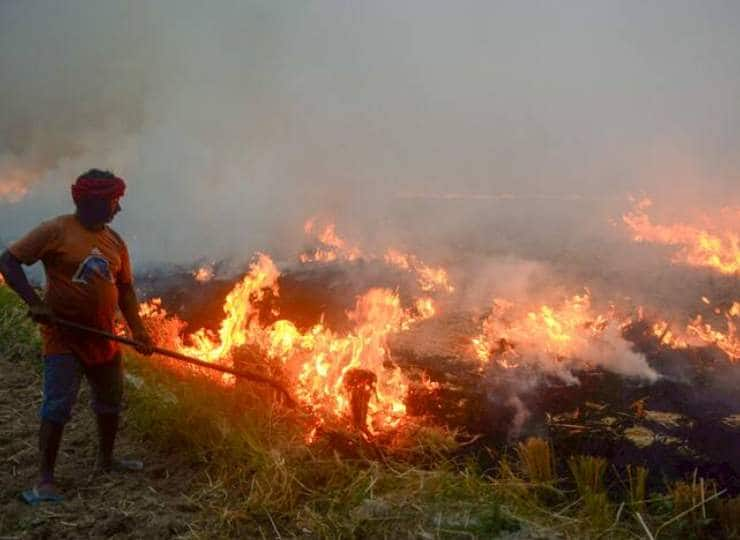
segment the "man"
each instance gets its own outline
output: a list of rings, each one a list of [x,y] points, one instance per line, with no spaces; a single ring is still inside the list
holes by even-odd
[[[54,468],[64,426],[69,419],[83,374],[91,386],[92,406],[97,418],[99,441],[97,467],[104,471],[142,468],[141,462],[114,460],[113,450],[121,408],[123,377],[120,350],[117,343],[54,324],[55,318],[64,319],[112,332],[117,308],[122,312],[134,337],[142,345],[137,349],[144,354],[152,354],[152,342],[140,319],[127,247],[122,238],[107,225],[121,209],[119,202],[125,191],[125,182],[108,171],[93,169],[80,176],[70,188],[77,213],[58,217],[43,223],[13,244],[0,257],[0,270],[8,285],[29,305],[29,315],[40,324],[44,346],[44,380],[39,437],[40,479],[35,487],[23,493],[24,500],[31,503],[62,500],[54,481]],[[29,283],[21,265],[31,265],[38,261],[43,263],[47,283],[43,301]]]

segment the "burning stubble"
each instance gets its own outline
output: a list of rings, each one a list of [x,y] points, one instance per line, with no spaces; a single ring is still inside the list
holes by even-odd
[[[403,357],[452,359],[491,383],[488,401],[514,411],[509,430],[511,437],[519,433],[531,415],[524,400],[539,388],[561,385],[579,385],[584,373],[606,371],[647,387],[662,379],[658,369],[648,362],[647,349],[638,347],[639,340],[654,340],[658,346],[678,351],[699,347],[713,347],[728,363],[738,360],[735,322],[740,313],[737,300],[724,313],[705,296],[699,303],[727,321],[726,334],[703,321],[701,313],[690,319],[682,333],[676,320],[671,323],[676,334],[668,334],[666,321],[656,318],[655,308],[596,298],[590,289],[565,297],[554,273],[545,266],[516,260],[493,261],[486,267],[512,286],[487,288],[480,279],[456,284],[451,276],[460,274],[425,262],[417,255],[391,247],[375,252],[343,236],[332,222],[320,225],[312,218],[304,226],[308,244],[285,276],[268,255],[260,253],[225,298],[222,316],[216,330],[184,331],[185,324],[166,312],[157,299],[142,305],[141,315],[159,330],[166,345],[209,362],[230,364],[244,346],[289,378],[299,400],[315,414],[317,422],[312,431],[344,419],[370,435],[397,428],[408,417],[407,399],[415,387],[434,393],[441,387],[422,372],[420,379],[413,375]],[[273,302],[281,295],[280,284],[293,275],[305,287],[313,280],[329,280],[320,298],[328,301],[327,292],[349,302],[344,314],[325,321],[324,312],[298,323]],[[337,275],[349,275],[354,299],[335,280]],[[203,286],[219,276],[201,280],[202,266],[191,277]],[[485,301],[493,290],[508,292],[508,298],[495,297],[490,304]],[[377,280],[397,284],[392,288],[378,285]],[[233,386],[233,378],[225,377],[222,382]],[[475,304],[473,292],[482,294]]]

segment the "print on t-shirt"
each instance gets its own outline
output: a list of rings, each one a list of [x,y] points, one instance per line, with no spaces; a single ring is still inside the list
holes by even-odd
[[[97,274],[104,279],[114,284],[114,280],[109,268],[110,264],[97,247],[94,247],[86,258],[82,262],[75,273],[72,281],[78,283],[89,284],[88,279]]]

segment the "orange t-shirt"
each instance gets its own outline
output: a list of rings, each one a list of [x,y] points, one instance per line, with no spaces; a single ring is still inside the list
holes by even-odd
[[[47,280],[45,301],[56,316],[107,331],[113,331],[114,319],[118,305],[118,286],[132,283],[131,267],[127,248],[120,236],[107,226],[100,230],[94,231],[85,228],[74,215],[64,215],[44,222],[8,248],[10,252],[26,266],[42,260]],[[49,326],[43,325],[42,330],[45,355],[73,353],[86,364],[93,365],[108,362],[119,352],[119,345],[106,339],[53,325]]]

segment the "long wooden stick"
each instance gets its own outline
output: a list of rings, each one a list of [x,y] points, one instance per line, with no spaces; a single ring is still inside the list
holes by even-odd
[[[230,374],[242,379],[249,380],[270,386],[285,396],[287,404],[291,407],[295,407],[296,403],[286,389],[276,381],[267,377],[254,373],[238,370],[217,364],[212,364],[190,356],[174,351],[154,346],[152,349],[154,353],[181,361],[189,364],[224,373]],[[142,347],[143,344],[135,340],[121,336],[96,328],[91,327],[67,320],[54,317],[53,323],[101,337],[134,347]]]

